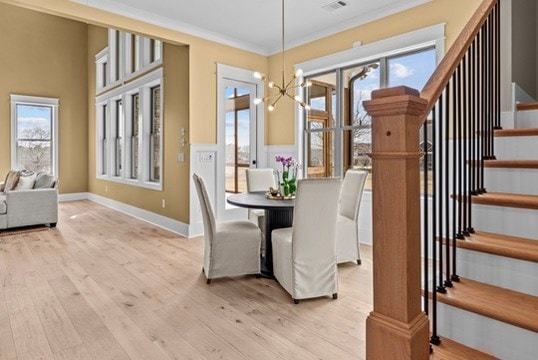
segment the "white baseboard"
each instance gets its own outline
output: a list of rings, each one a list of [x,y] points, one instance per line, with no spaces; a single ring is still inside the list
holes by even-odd
[[[74,201],[85,200],[89,198],[89,193],[85,192],[81,192],[83,193],[75,193],[59,194],[58,196],[58,200],[59,202],[70,201]]]
[[[171,219],[167,217],[123,203],[98,195],[90,193],[71,193],[67,194],[59,194],[59,202],[67,201],[88,200],[121,212],[147,222],[187,238],[189,237],[189,225],[176,220]]]

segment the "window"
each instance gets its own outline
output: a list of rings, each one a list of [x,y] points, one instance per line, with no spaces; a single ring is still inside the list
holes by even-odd
[[[157,189],[162,189],[162,143],[163,119],[162,83],[163,69],[161,68],[115,88],[96,97],[96,120],[98,139],[96,158],[97,162],[97,177],[100,178],[132,185]]]
[[[139,106],[140,97],[138,93],[134,93],[136,94],[131,95],[131,128],[130,126],[131,134],[130,140],[131,178],[136,180],[138,177],[139,147],[139,130],[140,104]]]
[[[108,51],[108,47],[107,47],[96,55],[95,59],[96,67],[96,89],[99,90],[105,88],[109,83],[110,70],[109,69]]]
[[[152,39],[150,39],[150,63],[152,63],[161,59],[162,53],[162,42],[158,40]]]
[[[156,86],[151,89],[151,122],[150,129],[151,127],[150,138],[150,181],[158,182],[160,180],[161,158],[161,90],[160,86]]]
[[[112,29],[108,29],[108,46],[96,55],[95,59],[96,69],[96,91],[101,92],[110,89],[123,82],[129,81],[162,65],[163,44],[162,41],[148,38],[138,35]]]
[[[140,36],[138,35],[132,35],[131,38],[131,72],[135,72],[139,70],[140,68]]]
[[[124,121],[122,100],[115,100],[115,124],[114,128],[115,132],[114,143],[114,155],[115,153],[114,162],[115,167],[114,170],[114,176],[122,176],[122,154],[123,144],[122,140],[123,136]]]
[[[246,185],[246,170],[250,165],[250,160],[251,156],[250,151],[251,101],[250,89],[232,86],[226,86],[226,92],[225,135],[225,166],[226,176],[225,191],[233,193],[244,192],[247,190]]]
[[[97,148],[101,151],[101,156],[99,157],[101,160],[101,165],[100,174],[102,175],[107,173],[107,144],[108,142],[106,128],[107,130],[107,104],[100,105],[101,112],[98,116],[101,122],[100,127],[101,131],[100,142],[100,147]]]
[[[11,167],[14,169],[23,169],[35,171],[44,171],[57,176],[57,146],[58,142],[57,135],[58,109],[59,103],[58,99],[15,95],[11,95],[11,117],[12,121],[11,128]]]
[[[406,53],[391,55],[321,73],[308,76],[313,85],[305,91],[306,101],[310,104],[312,109],[304,115],[304,152],[307,177],[323,177],[342,176],[348,168],[371,170],[371,161],[368,155],[371,151],[371,120],[363,106],[364,101],[370,100],[372,91],[380,88],[404,85],[421,90],[436,66],[436,52],[433,46]]]

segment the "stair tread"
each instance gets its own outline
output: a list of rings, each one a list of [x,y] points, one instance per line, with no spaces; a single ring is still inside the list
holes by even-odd
[[[430,355],[430,360],[461,360],[468,359],[483,360],[481,359],[488,360],[497,359],[496,357],[475,349],[469,347],[444,337],[442,337],[440,345],[433,346],[433,351]]]
[[[463,240],[458,240],[456,243],[458,247],[476,251],[533,262],[538,262],[538,240],[529,239],[505,235],[479,231],[476,232],[467,237]]]
[[[493,168],[525,168],[529,169],[531,168],[535,169],[538,168],[538,160],[484,160],[484,167]]]
[[[537,136],[538,134],[538,128],[516,128],[512,129],[504,129],[494,130],[494,136],[499,137],[506,137],[527,136]]]
[[[525,329],[536,332],[538,331],[538,297],[464,278],[460,278],[460,282],[454,282],[452,288],[447,288],[447,294],[437,293],[438,300],[449,305],[453,306],[501,321]]]
[[[533,110],[538,110],[538,102],[526,102],[522,103],[518,103],[517,105],[517,109],[518,111]]]
[[[474,204],[494,205],[499,206],[504,206],[520,208],[534,209],[538,209],[538,195],[529,195],[523,194],[505,193],[490,192],[471,197]]]

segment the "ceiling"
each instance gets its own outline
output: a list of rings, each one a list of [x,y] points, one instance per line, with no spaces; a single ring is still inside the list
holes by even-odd
[[[119,14],[203,38],[265,55],[273,54],[281,50],[281,0],[104,0],[70,0],[72,1]],[[285,4],[285,48],[291,48],[382,17],[431,1],[431,0],[287,0]],[[343,1],[346,5],[334,10],[329,5],[339,6]]]

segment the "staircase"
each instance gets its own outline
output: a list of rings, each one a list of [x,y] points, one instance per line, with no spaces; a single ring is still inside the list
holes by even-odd
[[[472,197],[472,214],[475,233],[457,242],[457,273],[462,279],[444,294],[438,294],[439,318],[439,334],[442,340],[447,338],[502,359],[536,359],[538,352],[538,111],[536,105],[527,104],[517,113],[516,129],[495,130],[495,153],[497,160],[486,160],[484,180],[487,193]]]

